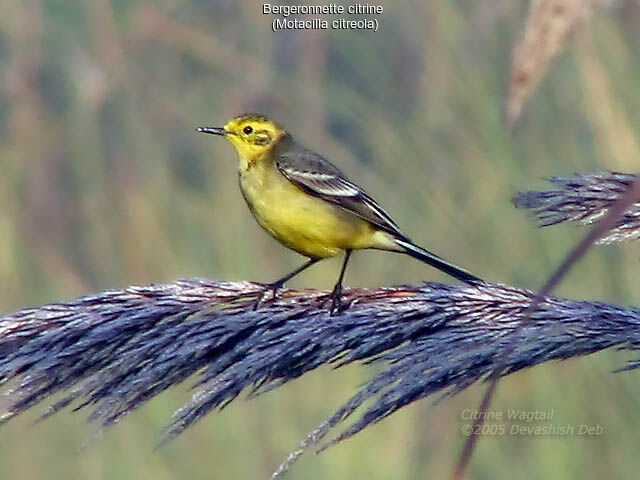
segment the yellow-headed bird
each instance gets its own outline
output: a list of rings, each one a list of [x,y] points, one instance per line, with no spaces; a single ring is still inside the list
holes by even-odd
[[[344,273],[352,251],[356,249],[377,249],[403,253],[420,260],[466,283],[479,284],[482,280],[413,243],[399,228],[392,218],[360,187],[348,179],[338,168],[318,154],[298,144],[283,127],[261,114],[244,114],[233,119],[222,127],[200,127],[196,131],[224,136],[232,143],[238,154],[240,188],[250,210],[260,226],[281,243],[309,259],[304,265],[267,286],[275,294],[288,280],[320,260],[346,252],[338,280],[331,295],[331,312],[339,310]]]

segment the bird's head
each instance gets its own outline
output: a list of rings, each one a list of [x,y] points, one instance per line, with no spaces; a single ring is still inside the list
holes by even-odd
[[[240,157],[252,157],[269,151],[282,136],[286,134],[284,128],[274,121],[261,114],[252,113],[237,116],[231,120],[222,127],[203,127],[197,128],[198,132],[214,134],[223,136],[231,142],[236,149]]]

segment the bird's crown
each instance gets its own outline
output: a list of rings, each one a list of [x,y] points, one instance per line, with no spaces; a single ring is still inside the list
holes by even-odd
[[[235,137],[234,140],[249,144],[266,146],[273,143],[286,133],[285,129],[276,122],[261,114],[255,113],[249,113],[237,116],[228,122],[224,127],[225,132],[230,136]]]

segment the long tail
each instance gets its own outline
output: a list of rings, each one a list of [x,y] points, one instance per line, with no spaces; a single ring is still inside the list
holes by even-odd
[[[407,239],[396,238],[395,242],[404,249],[403,253],[430,265],[443,272],[463,282],[473,285],[484,283],[483,280],[464,270],[446,261],[440,257],[416,245]]]

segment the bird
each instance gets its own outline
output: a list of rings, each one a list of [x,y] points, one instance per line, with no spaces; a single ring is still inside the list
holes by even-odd
[[[336,166],[317,153],[299,144],[285,128],[265,115],[256,112],[236,116],[221,127],[197,127],[197,132],[221,136],[231,142],[237,153],[240,190],[249,209],[261,227],[283,245],[308,258],[307,262],[274,282],[263,284],[266,292],[271,292],[274,298],[287,281],[321,260],[345,253],[337,281],[330,295],[331,314],[340,313],[344,275],[353,250],[374,249],[402,253],[419,260],[467,284],[476,285],[484,283],[480,278],[415,244],[399,227],[389,214],[362,188],[352,181]]]

